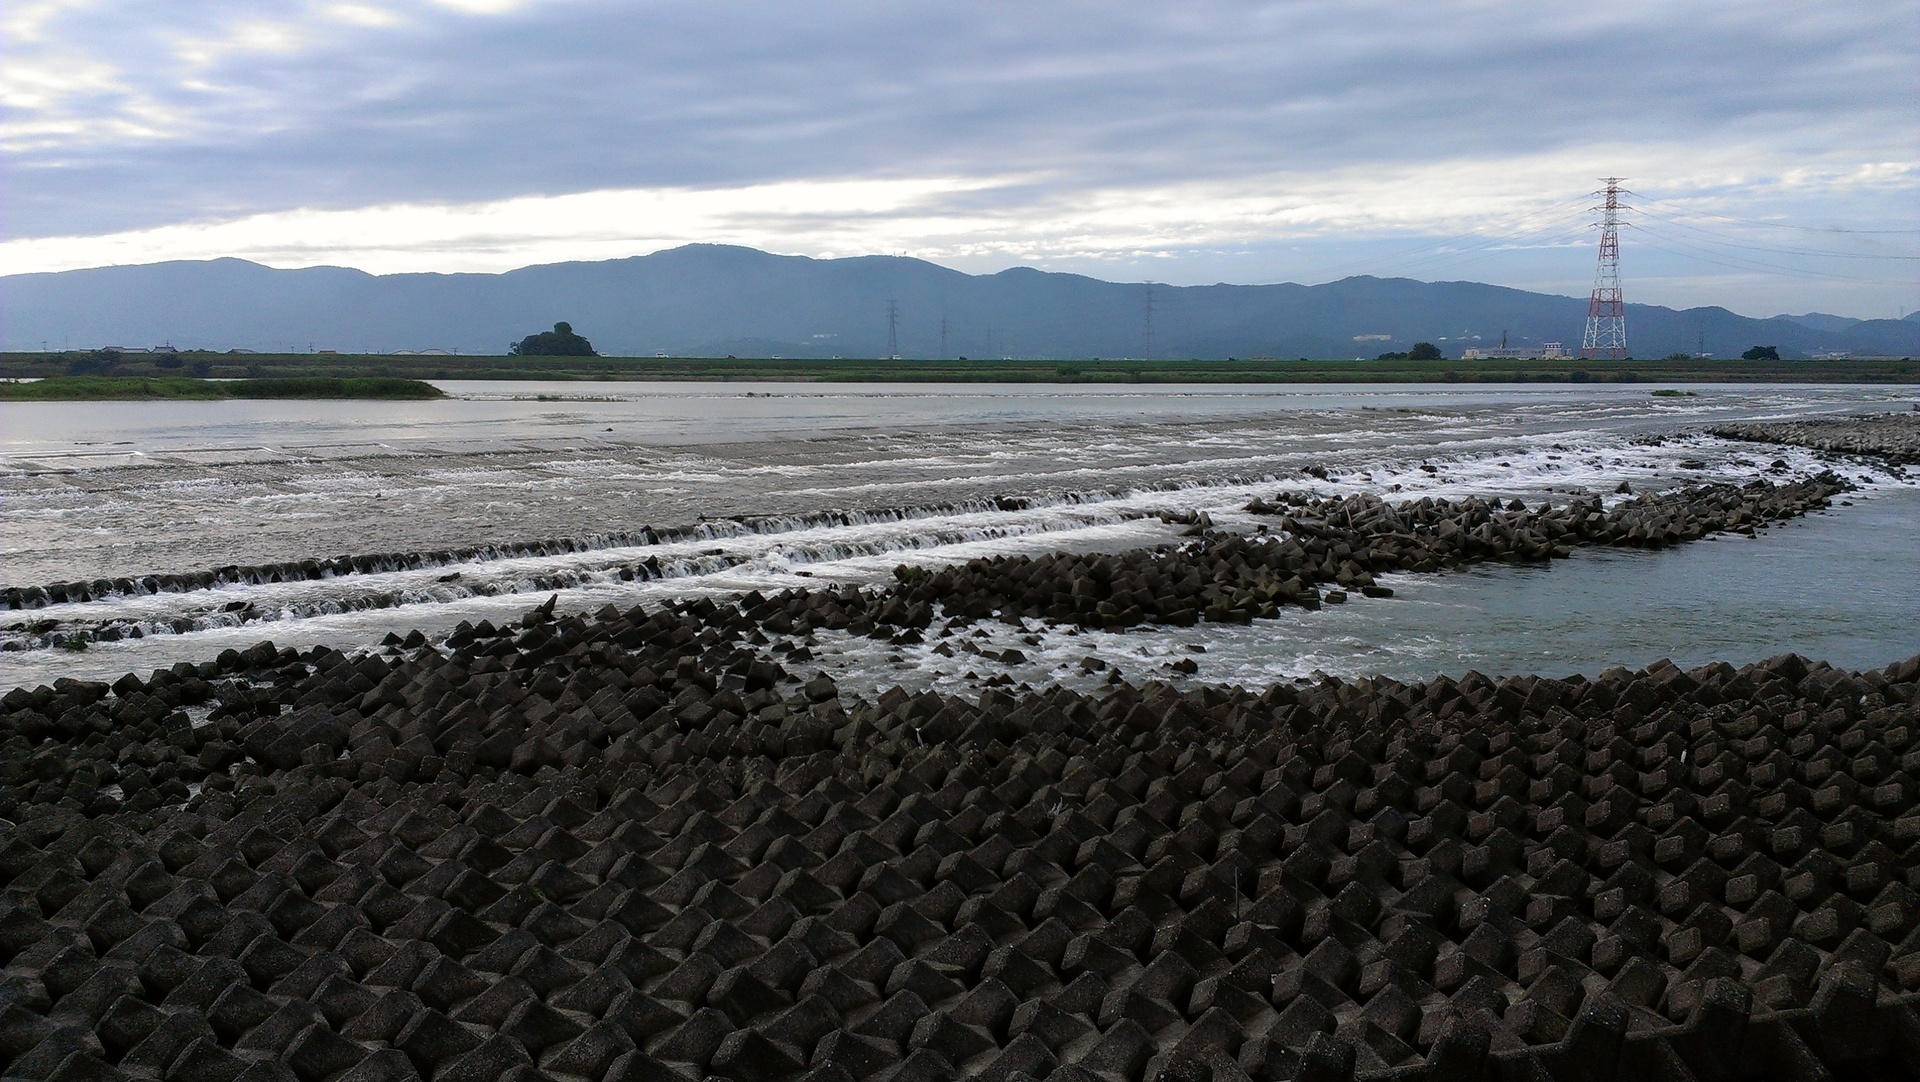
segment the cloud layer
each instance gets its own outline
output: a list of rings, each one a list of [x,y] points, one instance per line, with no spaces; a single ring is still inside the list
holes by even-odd
[[[1919,114],[1910,73],[1920,58],[1920,3],[1842,2],[1815,6],[1623,1],[1606,7],[1477,2],[1092,3],[972,4],[370,0],[263,5],[215,0],[16,0],[5,12],[0,135],[8,194],[0,272],[231,253],[281,265],[340,263],[375,269],[498,269],[537,261],[629,255],[688,240],[726,241],[812,255],[902,250],[977,271],[1019,263],[1168,281],[1310,279],[1340,271],[1470,277],[1579,292],[1584,197],[1598,175],[1618,173],[1672,219],[1646,217],[1641,267],[1678,303],[1738,283],[1720,302],[1753,309],[1810,297],[1868,314],[1917,300],[1910,254],[1920,222]],[[1465,235],[1452,265],[1432,240]]]

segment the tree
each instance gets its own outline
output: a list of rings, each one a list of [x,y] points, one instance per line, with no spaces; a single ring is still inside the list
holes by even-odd
[[[1442,359],[1443,355],[1440,349],[1431,342],[1416,342],[1408,352],[1408,359],[1416,361]]]
[[[97,350],[72,358],[67,365],[68,374],[77,376],[86,375],[104,375],[109,373],[121,363],[122,355],[116,350],[108,348]]]
[[[1743,360],[1752,361],[1764,360],[1777,361],[1781,359],[1779,355],[1777,346],[1760,346],[1756,345],[1743,352],[1741,356]]]
[[[510,347],[511,354],[525,356],[599,356],[587,339],[574,333],[570,323],[562,321],[555,324],[552,332],[542,332],[528,336]]]

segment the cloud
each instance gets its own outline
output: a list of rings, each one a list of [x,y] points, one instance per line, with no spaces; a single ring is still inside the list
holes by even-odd
[[[261,6],[236,0],[183,0],[166,6],[98,0],[10,7],[15,33],[1,81],[9,264],[85,253],[251,243],[233,253],[384,266],[474,267],[518,252],[572,258],[673,240],[760,237],[775,250],[920,250],[954,257],[1116,260],[1162,252],[1199,274],[1191,249],[1259,245],[1347,229],[1447,236],[1464,223],[1525,220],[1544,199],[1576,195],[1605,172],[1672,194],[1715,189],[1718,209],[1867,225],[1915,221],[1913,63],[1920,58],[1920,3],[1853,0],[1796,7],[1632,0],[1601,7],[1453,0],[1417,5],[1343,0],[918,4],[857,0],[796,5],[700,0],[534,2],[351,0]],[[918,193],[912,205],[849,209],[834,200],[857,181]],[[569,216],[598,199],[634,209],[601,232],[583,236]],[[823,203],[784,222],[760,203],[771,191],[817,195]],[[341,247],[273,238],[283,222],[321,223]],[[406,220],[404,246],[352,224]],[[473,224],[505,207],[515,225],[502,233]],[[1833,179],[1879,169],[1879,187]],[[689,237],[701,223],[730,233]]]

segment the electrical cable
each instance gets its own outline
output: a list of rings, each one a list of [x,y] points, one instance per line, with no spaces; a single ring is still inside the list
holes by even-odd
[[[1920,235],[1920,229],[1854,229],[1835,227],[1806,226],[1797,224],[1750,219],[1696,210],[1672,201],[1658,199],[1648,196],[1636,196],[1644,201],[1672,207],[1679,211],[1701,217],[1717,218],[1726,221],[1771,228],[1791,229],[1809,232],[1878,235]]]
[[[1687,222],[1641,208],[1635,208],[1639,213],[1710,238],[1712,242],[1723,246],[1773,254],[1806,256],[1824,258],[1865,259],[1920,261],[1920,255],[1839,252],[1827,250],[1751,245],[1725,239],[1720,235]]]
[[[1374,267],[1386,268],[1397,275],[1437,257],[1447,257],[1458,251],[1477,251],[1489,246],[1507,244],[1567,221],[1584,216],[1588,212],[1586,207],[1570,207],[1563,203],[1557,207],[1544,208],[1520,220],[1521,232],[1496,236],[1477,231],[1443,238],[1394,252],[1371,256],[1319,268],[1315,277],[1324,276],[1328,281],[1350,276],[1361,268]],[[1535,227],[1530,223],[1543,215],[1552,215]],[[1445,250],[1455,245],[1461,245],[1459,249]]]
[[[1681,258],[1694,260],[1735,270],[1765,272],[1814,281],[1828,281],[1837,279],[1884,284],[1902,284],[1904,279],[1887,279],[1820,271],[1811,271],[1760,262],[1709,251],[1678,238],[1660,236],[1659,239],[1694,251],[1677,251],[1655,243],[1637,242],[1638,246],[1648,248]],[[1645,236],[1643,231],[1635,229],[1635,236]],[[1736,264],[1726,260],[1740,260]]]

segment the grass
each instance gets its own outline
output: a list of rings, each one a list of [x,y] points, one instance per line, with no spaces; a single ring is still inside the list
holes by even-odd
[[[348,399],[415,400],[445,397],[443,392],[430,384],[406,378],[317,376],[265,378],[215,381],[175,376],[106,375],[102,376],[52,376],[26,383],[0,383],[0,401],[207,400],[248,399]]]
[[[226,384],[230,397],[248,399],[393,399],[420,400],[444,397],[444,392],[430,383],[408,378],[386,377],[296,376],[247,379]]]
[[[133,400],[162,399],[209,400],[226,398],[219,384],[177,377],[129,377],[67,376],[41,379],[35,382],[0,384],[0,401]]]
[[[155,363],[184,364],[197,375],[223,379],[400,378],[419,380],[679,381],[1120,384],[1211,383],[1674,383],[1679,382],[1920,383],[1920,360],[1749,361],[1678,358],[1614,361],[1592,360],[1514,361],[1308,360],[847,360],[698,358],[406,356],[335,354],[247,354],[183,353],[174,358],[129,353],[110,363],[112,377],[195,383]],[[0,378],[64,376],[95,359],[88,353],[0,353]],[[303,390],[300,397],[332,397]],[[373,397],[407,397],[383,392]]]

